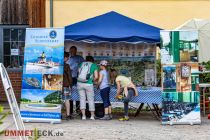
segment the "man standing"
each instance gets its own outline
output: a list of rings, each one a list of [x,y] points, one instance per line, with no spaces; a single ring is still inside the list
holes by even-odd
[[[79,63],[80,65],[83,61],[84,63],[84,58],[82,56],[78,55],[77,54],[77,48],[74,46],[72,46],[69,50],[70,56],[69,60],[65,63],[69,64],[72,74],[72,86],[76,86],[77,84],[77,79],[78,73]],[[80,102],[78,101],[76,101],[76,111],[79,112],[79,106]],[[73,112],[73,101],[70,101],[71,107],[71,112]]]
[[[83,61],[84,63],[84,58],[82,56],[78,55],[77,54],[77,48],[74,46],[73,46],[69,49],[70,57],[71,58],[67,61],[67,65],[68,63],[71,69],[72,73],[73,86],[76,86],[77,84],[77,79],[78,73],[79,63],[80,65]]]

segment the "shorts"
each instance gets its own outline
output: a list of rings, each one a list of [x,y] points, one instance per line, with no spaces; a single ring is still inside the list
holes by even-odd
[[[70,100],[71,98],[71,92],[69,87],[63,87],[62,100]]]
[[[100,90],[100,94],[103,101],[104,107],[105,108],[109,107],[110,105],[111,107],[110,98],[109,100],[110,87],[106,87],[106,88]]]

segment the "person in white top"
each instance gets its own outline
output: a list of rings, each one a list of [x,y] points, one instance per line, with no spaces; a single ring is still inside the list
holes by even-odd
[[[112,119],[111,110],[111,105],[109,97],[110,89],[109,78],[109,74],[106,68],[108,64],[109,63],[105,60],[102,60],[99,65],[100,65],[100,71],[99,76],[98,85],[100,89],[101,98],[102,98],[104,106],[104,110],[105,114],[104,117],[100,118],[102,120],[108,120]]]

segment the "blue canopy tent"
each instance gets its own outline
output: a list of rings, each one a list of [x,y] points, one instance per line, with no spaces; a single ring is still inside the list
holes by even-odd
[[[152,43],[156,43],[160,42],[160,30],[162,29],[143,23],[125,16],[113,11],[112,11],[99,16],[82,21],[65,27],[65,40],[81,41],[96,42],[101,42],[105,41],[110,42],[128,42],[132,43],[141,42]]]

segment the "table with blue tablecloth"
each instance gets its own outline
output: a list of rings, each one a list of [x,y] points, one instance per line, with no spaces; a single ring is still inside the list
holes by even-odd
[[[140,87],[137,87],[139,94],[138,96],[132,98],[131,102],[136,103],[140,103],[140,105],[136,112],[135,116],[137,116],[143,107],[145,103],[146,104],[150,107],[151,104],[153,106],[155,111],[158,117],[159,116],[161,115],[158,107],[162,102],[162,93],[161,88],[157,87],[148,87],[144,88]],[[110,101],[113,102],[120,102],[119,100],[115,99],[115,97],[117,92],[117,88],[115,86],[111,86],[110,93]],[[75,86],[72,88],[72,92],[71,99],[75,101],[79,101],[79,96],[77,88]],[[100,90],[96,88],[94,88],[95,96],[95,101],[98,102],[102,102],[102,100],[100,94]]]

